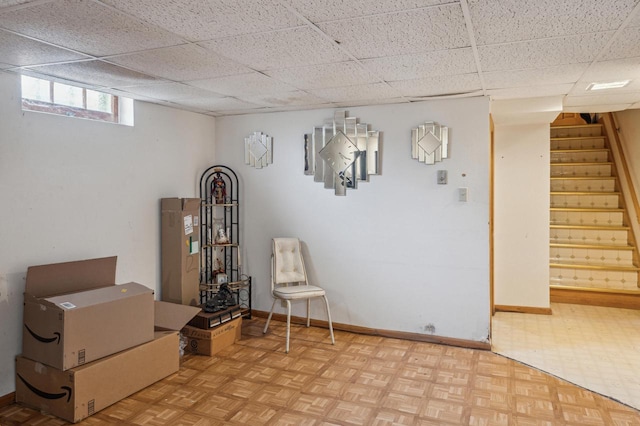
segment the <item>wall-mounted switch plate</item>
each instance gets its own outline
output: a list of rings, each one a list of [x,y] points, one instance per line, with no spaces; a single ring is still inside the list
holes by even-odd
[[[437,173],[437,183],[440,184],[447,184],[447,170],[438,170]]]
[[[458,188],[458,200],[462,202],[467,202],[468,200],[468,188],[466,187],[462,187]]]

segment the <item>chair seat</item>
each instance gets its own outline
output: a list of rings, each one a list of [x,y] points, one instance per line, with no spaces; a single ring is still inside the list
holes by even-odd
[[[275,288],[273,291],[273,295],[278,298],[285,299],[296,299],[317,297],[321,297],[325,295],[325,290],[319,287],[311,285],[297,285],[293,286],[286,286]]]

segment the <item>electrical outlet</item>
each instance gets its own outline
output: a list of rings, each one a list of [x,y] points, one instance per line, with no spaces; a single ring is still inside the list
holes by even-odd
[[[279,301],[281,302],[281,307],[285,309],[287,308],[287,302],[284,300]]]

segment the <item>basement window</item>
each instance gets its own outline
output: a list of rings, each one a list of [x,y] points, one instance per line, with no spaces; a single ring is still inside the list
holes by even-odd
[[[128,119],[123,119],[126,114],[127,110],[132,110],[132,100],[89,89],[23,75],[21,83],[22,91],[22,109],[26,110],[94,120],[132,125]]]

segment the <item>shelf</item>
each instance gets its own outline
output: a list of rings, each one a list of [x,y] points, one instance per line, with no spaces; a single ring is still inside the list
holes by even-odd
[[[202,203],[201,206],[204,207],[237,207],[238,205],[238,203]]]
[[[200,221],[201,248],[200,253],[200,302],[204,303],[219,296],[222,289],[228,286],[237,304],[244,309],[243,316],[251,316],[251,277],[242,274],[240,269],[241,255],[240,194],[239,179],[235,172],[227,166],[217,165],[205,170],[200,179],[200,198],[201,202]],[[225,274],[228,281],[225,285],[215,283],[219,274]],[[216,236],[219,241],[228,241],[225,243],[216,243]],[[222,231],[224,231],[224,239],[220,238]],[[216,203],[216,199],[224,202]]]
[[[238,247],[238,244],[233,243],[230,243],[226,244],[204,244],[203,243],[202,248],[221,247]]]

